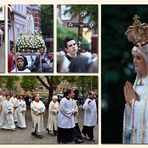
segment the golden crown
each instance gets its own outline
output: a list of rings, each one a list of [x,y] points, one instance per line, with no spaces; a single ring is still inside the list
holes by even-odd
[[[126,31],[125,34],[126,35],[128,40],[130,41],[128,42],[132,42],[134,45],[135,46],[141,47],[146,45],[147,43],[148,45],[148,24],[144,23],[141,24],[140,19],[139,21],[140,17],[136,15],[133,17],[133,19],[134,21],[132,26],[129,26]]]

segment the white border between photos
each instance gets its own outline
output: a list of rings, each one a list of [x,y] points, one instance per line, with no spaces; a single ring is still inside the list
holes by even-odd
[[[54,73],[52,74],[45,74],[47,73],[41,74],[29,74],[30,75],[43,75],[66,76],[67,74],[62,74],[56,72],[56,48],[56,38],[57,34],[56,29],[56,6],[59,4],[94,4],[98,5],[99,9],[98,10],[99,16],[98,20],[99,24],[98,28],[99,32],[98,31],[99,37],[99,50],[98,54],[99,58],[99,73],[93,74],[69,74],[67,75],[79,75],[86,76],[91,75],[100,77],[99,78],[98,86],[99,102],[99,119],[98,126],[99,132],[98,139],[99,137],[98,144],[92,145],[86,144],[88,145],[57,145],[59,144],[51,145],[52,144],[46,145],[43,144],[39,145],[26,145],[28,144],[22,145],[16,145],[18,144],[10,145],[0,145],[1,147],[6,148],[10,147],[13,148],[13,147],[16,148],[25,147],[38,148],[42,147],[45,148],[54,147],[59,148],[64,147],[69,147],[74,148],[75,146],[80,147],[91,148],[89,147],[98,148],[109,148],[114,147],[112,148],[125,147],[132,147],[134,148],[140,146],[147,147],[148,145],[132,145],[112,144],[101,144],[101,5],[104,4],[127,4],[147,4],[148,2],[147,0],[124,0],[125,1],[121,0],[32,0],[30,3],[30,0],[0,0],[0,4],[5,4],[3,5],[12,4],[52,4],[54,7]],[[5,73],[0,73],[0,75],[12,76],[12,75],[12,74],[8,74],[7,69],[7,59],[8,49],[7,40],[8,36],[7,17],[5,14],[5,24],[6,22],[5,29],[6,33],[5,38]],[[20,75],[20,74],[14,74],[13,75],[18,76]],[[21,74],[21,75],[27,75],[27,74]],[[7,12],[7,8],[6,11],[4,12]]]

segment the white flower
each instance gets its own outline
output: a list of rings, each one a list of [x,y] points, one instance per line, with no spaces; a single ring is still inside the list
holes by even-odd
[[[33,35],[22,34],[17,40],[16,45],[18,49],[22,50],[26,50],[33,49],[37,50],[42,47],[45,47],[46,49],[45,44],[45,43],[41,35],[41,33],[37,32],[38,33],[34,33]]]

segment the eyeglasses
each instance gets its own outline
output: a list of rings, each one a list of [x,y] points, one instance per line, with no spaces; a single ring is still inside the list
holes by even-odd
[[[71,47],[76,45],[76,43],[75,43],[68,45],[68,47]]]

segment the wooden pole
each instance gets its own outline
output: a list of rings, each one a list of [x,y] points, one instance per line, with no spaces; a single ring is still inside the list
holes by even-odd
[[[9,15],[12,26],[13,40],[13,46],[15,54],[15,61],[16,71],[17,73],[16,59],[16,48],[15,35],[14,22],[14,12],[12,8],[11,9],[11,5],[8,5],[8,15]]]
[[[83,22],[84,18],[84,12],[80,12],[79,15],[79,22],[71,22],[71,21],[67,23],[68,28],[69,27],[78,28],[78,51],[81,52],[82,51],[82,47],[80,46],[82,46],[83,32],[83,28],[87,28],[92,29],[93,26],[95,26],[91,23],[85,23]]]
[[[13,46],[15,54],[15,61],[16,73],[17,71],[17,65],[16,52],[16,46],[15,37],[15,33],[14,22],[15,24],[14,17],[14,13],[13,10],[11,16],[12,14],[12,25],[13,39]]]

